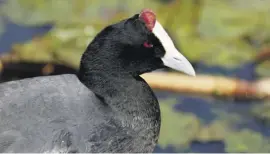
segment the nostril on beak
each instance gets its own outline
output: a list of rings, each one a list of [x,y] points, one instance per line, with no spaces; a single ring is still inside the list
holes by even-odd
[[[174,60],[181,61],[181,59],[174,57],[172,58],[176,59]]]

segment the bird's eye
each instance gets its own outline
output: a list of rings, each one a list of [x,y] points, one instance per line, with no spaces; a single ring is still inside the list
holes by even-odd
[[[154,45],[149,42],[148,41],[144,42],[144,45],[143,43],[144,47],[148,48],[152,48],[153,46]]]

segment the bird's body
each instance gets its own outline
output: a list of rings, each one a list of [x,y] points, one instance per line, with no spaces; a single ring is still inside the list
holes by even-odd
[[[139,75],[167,66],[194,75],[196,75],[190,63],[178,51],[174,46],[172,41],[160,24],[156,21],[154,13],[150,10],[146,9],[130,18],[121,21],[115,24],[106,27],[96,36],[88,46],[81,59],[80,68],[77,75],[68,74],[55,76],[38,77],[9,82],[0,84],[0,152],[24,152],[31,153],[52,152],[56,153],[61,152],[77,152],[82,153],[105,152],[152,152],[158,140],[161,122],[160,111],[158,101],[150,87]]]
[[[118,105],[101,102],[92,91],[88,90],[75,75],[70,74],[46,77],[39,77],[8,82],[0,85],[0,145],[0,152],[98,152],[123,152],[127,151],[142,152],[151,152],[157,141],[159,131],[160,119],[158,103],[155,97],[148,97],[153,95],[151,89],[142,81],[138,83],[134,84],[130,81],[123,81],[121,85],[114,83],[119,92],[115,91],[114,96],[108,101],[115,102],[120,101],[125,103]],[[121,92],[122,89],[128,89],[129,94]],[[141,140],[149,141],[147,142],[137,142]],[[129,110],[128,106],[133,106]],[[149,106],[157,106],[153,108]]]

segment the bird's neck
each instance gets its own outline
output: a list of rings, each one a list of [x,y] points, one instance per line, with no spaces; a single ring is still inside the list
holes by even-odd
[[[117,73],[113,74],[109,74],[102,72],[89,72],[86,74],[79,74],[79,79],[105,103],[110,106],[114,110],[123,114],[129,114],[134,116],[149,117],[153,117],[158,116],[158,119],[160,113],[159,109],[159,105],[156,97],[151,89],[147,83],[140,76],[134,77],[130,75]]]
[[[160,111],[159,104],[156,97],[151,89],[147,83],[139,76],[135,77],[127,75],[117,74],[113,75],[102,72],[89,72],[85,73],[79,74],[79,79],[92,91],[98,96],[98,98],[108,106],[116,116],[117,119],[121,121],[123,127],[128,127],[134,130],[137,134],[139,136],[146,140],[151,140],[149,144],[157,143],[158,138],[160,129],[160,125],[161,121],[160,116]]]
[[[129,108],[135,105],[138,107],[147,107],[152,108],[158,105],[157,99],[156,98],[153,92],[147,83],[140,76],[134,77],[128,74],[114,73],[109,74],[101,71],[94,71],[96,72],[80,73],[79,72],[78,76],[82,83],[86,86],[92,91],[101,99],[102,99],[107,103],[113,107],[121,106],[122,107],[126,106]],[[150,103],[157,103],[156,105]]]

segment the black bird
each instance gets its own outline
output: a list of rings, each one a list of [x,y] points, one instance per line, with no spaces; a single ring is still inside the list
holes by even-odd
[[[7,82],[0,85],[0,152],[25,152],[29,153],[54,152],[78,152],[82,153],[107,152],[152,152],[158,140],[161,121],[159,104],[157,99],[148,84],[139,76],[143,73],[152,71],[160,68],[169,67],[193,76],[195,76],[194,69],[185,57],[178,52],[169,36],[156,19],[155,14],[149,9],[144,9],[140,13],[105,28],[98,34],[88,46],[81,59],[80,68],[77,75],[69,74],[30,78],[21,80]]]

